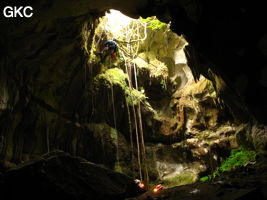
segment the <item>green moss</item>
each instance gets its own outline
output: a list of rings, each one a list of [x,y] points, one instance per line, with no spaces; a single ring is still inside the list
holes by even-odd
[[[225,160],[219,168],[218,167],[219,172],[230,171],[238,167],[243,166],[247,164],[252,161],[255,161],[256,159],[257,152],[252,150],[245,149],[245,148],[241,146],[239,150],[234,149],[234,150],[231,151],[231,153],[230,157]]]
[[[97,91],[99,85],[103,84],[104,86],[109,88],[115,85],[119,86],[123,91],[125,95],[126,99],[127,102],[131,105],[136,105],[140,100],[141,102],[143,101],[147,98],[144,94],[144,93],[135,89],[130,89],[127,83],[127,78],[128,78],[127,74],[123,72],[124,71],[118,68],[111,68],[100,74],[95,77],[95,84]]]
[[[231,151],[231,155],[225,160],[222,162],[221,166],[216,169],[211,175],[200,178],[200,181],[204,182],[205,181],[210,180],[216,177],[221,175],[224,172],[228,172],[233,170],[239,167],[247,165],[247,164],[256,160],[257,152],[253,150],[249,150],[241,146],[239,149],[235,149]]]
[[[202,182],[208,181],[209,180],[209,176],[203,176],[205,177],[201,177],[199,180]]]
[[[110,129],[110,136],[113,141],[117,142],[118,140],[118,134],[116,129]]]
[[[167,27],[167,24],[160,21],[155,17],[149,17],[145,19],[141,18],[140,17],[140,21],[145,22],[149,25],[147,27],[152,29],[153,30],[159,30]]]
[[[115,162],[114,169],[117,173],[118,172],[123,173],[122,166],[121,168],[120,161],[116,161],[118,162]]]
[[[126,101],[131,105],[135,105],[139,102],[137,101],[141,101],[141,102],[145,100],[147,97],[141,92],[135,89],[133,89],[130,91],[131,90],[127,87],[125,91],[127,95],[126,96]]]
[[[95,81],[98,85],[100,80],[104,81],[104,84],[109,87],[113,86],[111,85],[116,85],[120,86],[124,91],[127,86],[127,84],[126,82],[127,76],[121,69],[117,68],[111,68],[102,73],[97,76],[96,75]]]
[[[165,180],[163,185],[165,185],[167,187],[172,187],[181,185],[185,185],[194,183],[196,178],[194,174],[192,173],[186,173],[182,174],[178,175],[180,176],[176,176],[172,178]]]

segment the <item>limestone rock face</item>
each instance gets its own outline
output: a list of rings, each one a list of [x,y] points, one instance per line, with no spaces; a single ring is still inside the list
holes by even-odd
[[[35,11],[34,17],[27,21],[22,20],[21,23],[15,20],[7,24],[9,20],[1,20],[6,28],[1,30],[1,47],[3,44],[3,57],[1,57],[1,79],[0,88],[1,93],[0,98],[0,121],[1,125],[0,144],[1,159],[3,159],[17,163],[34,158],[53,149],[61,149],[76,155],[82,155],[88,158],[90,157],[84,147],[90,139],[90,134],[83,134],[88,131],[81,123],[88,122],[91,102],[87,91],[88,87],[88,75],[86,71],[86,58],[83,50],[91,44],[84,41],[92,39],[94,30],[101,12],[94,12],[89,9],[90,14],[81,13],[71,14],[75,9],[80,10],[75,5],[71,11],[57,11],[58,2],[49,3],[45,4],[40,2],[38,5],[33,5]],[[85,29],[85,27],[89,27],[88,38],[83,38],[81,34]],[[81,144],[80,141],[86,141]]]
[[[95,146],[91,150],[91,151],[98,155],[91,158],[96,158],[94,162],[103,164],[108,167],[116,170],[117,171],[122,172],[126,174],[131,174],[129,166],[131,163],[131,155],[130,157],[131,150],[129,147],[129,142],[126,140],[124,135],[115,129],[104,123],[100,123],[96,124],[93,123],[88,125],[89,126],[89,130],[93,133],[93,142],[90,144]]]
[[[236,140],[236,134],[240,127],[230,119],[227,113],[220,108],[216,103],[216,97],[214,89],[210,81],[202,78],[196,83],[192,80],[187,83],[184,88],[173,93],[170,103],[170,107],[174,107],[173,111],[173,115],[169,115],[169,118],[160,116],[160,114],[166,114],[162,110],[158,109],[153,110],[159,115],[155,115],[151,121],[157,121],[161,124],[157,134],[153,135],[153,130],[149,132],[151,135],[147,135],[147,141],[153,141],[155,143],[147,144],[147,150],[149,157],[150,168],[156,170],[151,170],[153,176],[167,184],[172,185],[176,178],[176,184],[181,184],[194,182],[202,173],[211,173],[220,163],[221,159],[228,156],[232,148],[237,148],[242,142]],[[190,178],[188,175],[184,181],[184,174],[190,174]],[[159,141],[156,145],[155,141]]]

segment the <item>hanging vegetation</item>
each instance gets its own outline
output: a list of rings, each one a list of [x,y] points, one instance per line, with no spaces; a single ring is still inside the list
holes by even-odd
[[[93,79],[96,81],[94,81],[97,91],[99,88],[99,87],[101,84],[105,86],[106,87],[110,88],[114,85],[115,86],[119,86],[125,94],[127,102],[131,105],[135,105],[140,101],[142,102],[147,98],[144,93],[133,88],[131,91],[126,81],[127,81],[128,76],[122,70],[118,68],[111,68],[102,73],[98,75]]]

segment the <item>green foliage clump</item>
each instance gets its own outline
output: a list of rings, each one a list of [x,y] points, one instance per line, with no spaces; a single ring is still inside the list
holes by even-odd
[[[123,91],[126,97],[127,102],[131,105],[136,105],[139,101],[143,101],[147,98],[142,92],[135,89],[134,88],[130,89],[126,81],[128,77],[121,69],[117,68],[110,68],[112,69],[108,69],[104,72],[98,75],[94,78],[95,86],[97,87],[101,84],[105,86],[106,87],[110,88],[114,85],[116,85],[120,87]]]
[[[127,76],[121,69],[117,68],[113,68],[109,69],[95,77],[95,82],[98,83],[101,79],[107,87],[111,87],[112,85],[116,85],[120,86],[124,91],[127,86],[127,84],[126,82]]]
[[[218,176],[222,173],[231,171],[239,167],[247,165],[247,164],[256,160],[257,152],[253,150],[248,150],[242,146],[238,149],[234,149],[232,150],[230,155],[226,160],[222,162],[221,166],[216,169],[211,175],[205,176],[201,178],[200,177],[200,181],[204,182],[208,180],[210,180]]]
[[[256,159],[256,155],[257,155],[256,151],[246,149],[243,147],[242,147],[238,150],[232,150],[231,153],[230,157],[223,162],[219,169],[220,169],[221,172],[228,171],[230,171],[238,167],[243,166],[247,164],[252,161],[255,161]]]
[[[125,90],[126,94],[127,94],[126,97],[126,101],[131,105],[138,105],[136,104],[140,101],[144,101],[147,97],[141,92],[135,89],[132,89],[130,92],[130,90],[127,86],[127,90]]]
[[[159,30],[167,27],[167,24],[160,21],[155,17],[149,17],[145,19],[141,18],[140,20],[143,22],[149,23],[148,24],[148,26],[147,27],[152,29],[153,30]]]
[[[209,176],[203,176],[205,177],[201,177],[199,180],[202,182],[208,181],[209,180]]]

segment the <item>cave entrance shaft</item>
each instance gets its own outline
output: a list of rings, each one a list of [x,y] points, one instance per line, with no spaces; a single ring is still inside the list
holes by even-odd
[[[143,178],[142,168],[144,168],[144,180],[149,186],[149,180],[148,169],[146,163],[146,157],[144,137],[143,130],[141,108],[141,100],[139,99],[134,100],[133,94],[133,90],[139,91],[137,76],[137,68],[135,64],[132,60],[136,58],[139,50],[140,41],[145,40],[146,38],[146,23],[126,17],[122,15],[117,11],[112,10],[109,14],[106,15],[107,22],[107,26],[105,26],[105,33],[110,33],[110,36],[107,38],[116,38],[116,41],[125,65],[125,71],[127,75],[127,81],[129,89],[129,97],[130,102],[126,100],[126,105],[129,109],[129,102],[131,105],[134,122],[134,127],[136,140],[137,152],[137,156],[139,172],[139,177],[142,182]],[[134,151],[131,118],[130,110],[127,109],[128,115],[131,149],[131,154],[132,162],[134,162]],[[144,34],[143,38],[140,38],[140,26],[141,24]],[[111,64],[111,60],[109,58],[109,68],[112,68]],[[116,125],[116,120],[114,116],[114,125]],[[113,113],[115,113],[115,109],[113,105]],[[118,24],[117,16],[120,20]],[[113,87],[111,87],[112,92],[113,94]],[[113,24],[112,28],[109,24]],[[123,28],[123,31],[119,30]]]
[[[139,20],[132,19],[121,14],[119,11],[111,10],[105,17],[101,19],[94,38],[94,45],[92,49],[97,51],[91,53],[98,55],[103,51],[103,42],[112,38],[116,38],[116,41],[120,56],[119,61],[123,63],[124,67],[119,67],[124,68],[127,85],[123,85],[127,88],[125,101],[127,108],[129,126],[131,149],[131,155],[132,163],[134,163],[134,155],[133,128],[135,131],[137,153],[137,159],[139,171],[139,179],[144,180],[149,185],[148,169],[146,165],[146,155],[142,121],[141,104],[141,100],[145,98],[138,86],[137,69],[136,65],[133,61],[137,56],[139,49],[140,41],[146,40],[146,22],[142,22]],[[91,61],[101,64],[101,72],[117,67],[113,60],[109,57],[104,60],[102,58],[98,63],[98,57],[90,57]],[[107,77],[110,84],[112,104],[114,126],[116,130],[116,111],[114,103],[114,85],[117,85],[111,79],[111,77]],[[140,39],[140,28],[143,32],[143,37]],[[133,123],[131,122],[133,117]]]
[[[169,25],[161,22],[155,17],[150,17],[146,19],[132,19],[119,13],[118,11],[110,11],[106,16],[101,19],[99,24],[95,31],[92,47],[90,53],[89,66],[97,68],[94,78],[93,85],[97,88],[101,87],[110,88],[111,96],[111,103],[113,120],[113,124],[116,129],[122,125],[118,122],[120,113],[118,107],[121,103],[116,98],[116,94],[119,87],[124,94],[124,104],[127,108],[127,112],[131,150],[131,159],[133,175],[149,184],[149,170],[145,142],[144,138],[149,137],[147,125],[144,128],[143,110],[148,109],[155,116],[155,120],[170,119],[171,123],[176,127],[171,130],[178,132],[184,127],[184,108],[176,104],[179,113],[172,119],[161,111],[165,105],[157,105],[156,99],[153,93],[153,88],[158,89],[157,96],[161,94],[165,95],[171,90],[173,94],[177,90],[183,88],[189,80],[193,79],[189,69],[185,70],[186,60],[183,49],[187,43],[184,38],[173,33],[169,30]],[[112,38],[116,39],[118,50],[116,60],[108,56],[104,61],[99,58],[105,41],[113,39]],[[138,167],[138,176],[136,176],[136,162]],[[98,109],[93,106],[93,111]],[[169,108],[168,113],[172,112]]]

